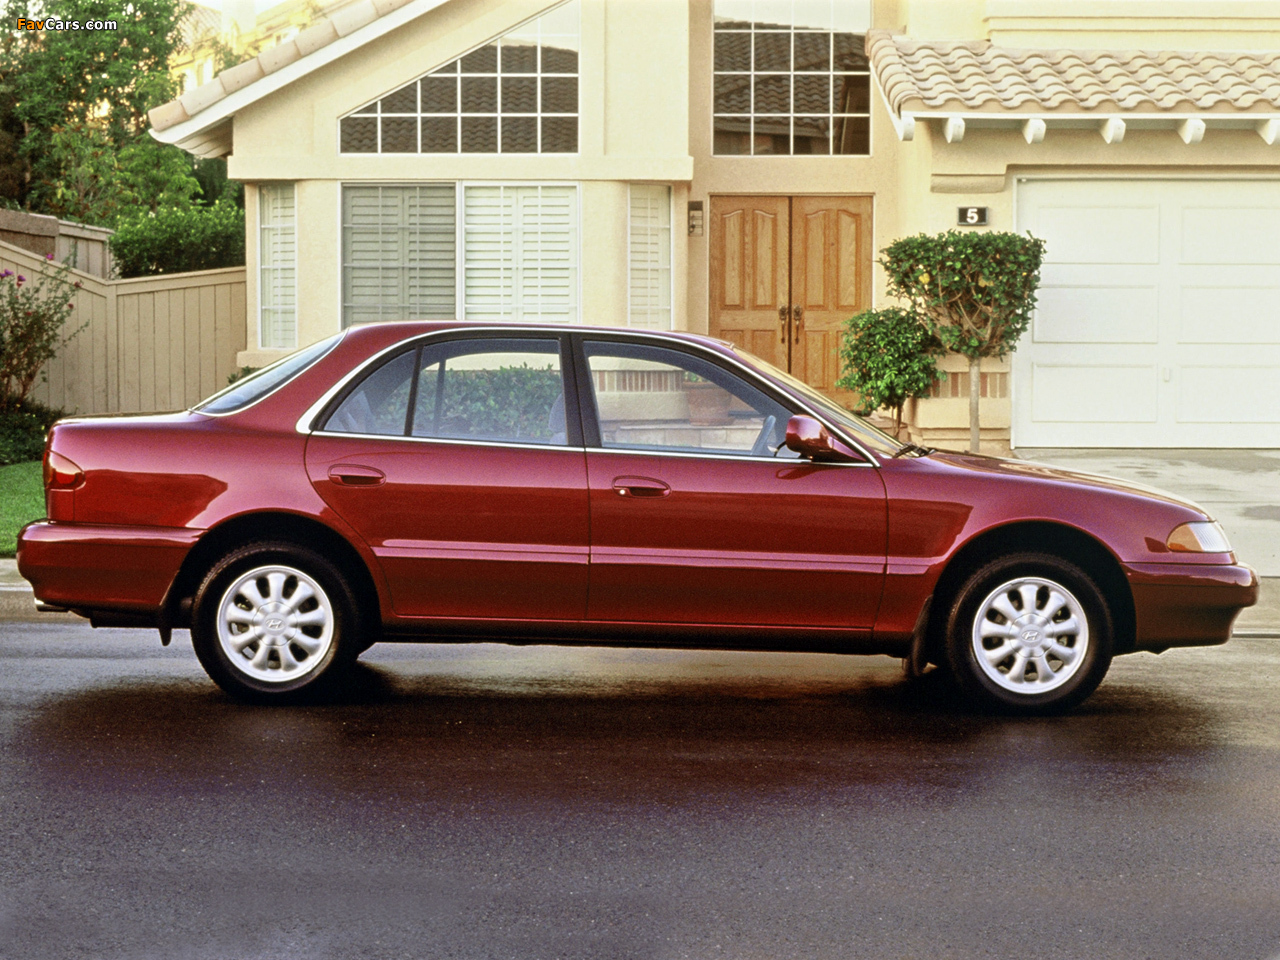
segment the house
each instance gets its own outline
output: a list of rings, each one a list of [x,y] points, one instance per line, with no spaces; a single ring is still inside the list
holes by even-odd
[[[849,315],[886,300],[876,252],[898,236],[953,228],[1031,231],[1048,242],[1037,318],[1011,362],[990,361],[982,375],[984,442],[999,446],[1280,446],[1280,142],[1280,2],[1249,0],[362,0],[152,112],[153,136],[201,156],[228,156],[230,175],[248,184],[248,345],[239,362],[255,366],[352,323],[401,318],[539,319],[707,332],[733,341],[824,390],[836,392],[838,328]],[[950,378],[910,411],[913,433],[933,443],[964,443],[969,385],[964,361],[949,357]]]

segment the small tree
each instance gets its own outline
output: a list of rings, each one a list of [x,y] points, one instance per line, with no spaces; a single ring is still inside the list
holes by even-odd
[[[74,309],[74,296],[81,283],[68,281],[69,265],[62,264],[52,271],[42,267],[39,280],[31,284],[26,277],[11,270],[0,271],[0,408],[20,405],[27,397],[43,367],[69,339],[77,334],[82,326],[63,338],[62,328]]]
[[[899,308],[891,308],[878,311],[865,311],[848,320],[839,346],[843,375],[836,386],[858,391],[866,408],[890,407],[895,413],[895,437],[901,426],[903,406],[908,399],[925,396],[935,381],[946,376],[936,368],[936,357],[944,351],[941,344],[918,315]]]
[[[947,349],[968,357],[970,370],[970,450],[979,452],[979,428],[980,362],[983,357],[1002,357],[1013,350],[1029,324],[1036,301],[1039,272],[1044,253],[1044,241],[1007,232],[961,232],[952,230],[938,235],[919,235],[900,239],[881,251],[890,294],[906,299]]]

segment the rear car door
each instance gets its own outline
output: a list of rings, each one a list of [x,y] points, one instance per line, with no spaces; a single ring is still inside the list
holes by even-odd
[[[591,508],[591,570],[588,617],[605,621],[852,628],[871,630],[884,583],[886,539],[886,494],[874,463],[812,463],[781,446],[795,404],[711,356],[658,341],[582,335],[578,352]]]
[[[581,620],[586,606],[588,552],[586,470],[572,384],[566,392],[563,358],[567,337],[523,331],[517,335],[436,337],[390,352],[338,394],[319,419],[307,446],[306,459],[310,480],[324,501],[366,540],[384,570],[397,616],[514,620]]]

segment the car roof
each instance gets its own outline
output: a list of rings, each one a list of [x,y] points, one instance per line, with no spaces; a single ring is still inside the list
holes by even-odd
[[[692,343],[734,353],[734,345],[726,340],[684,331],[658,331],[616,326],[585,326],[579,324],[518,321],[412,320],[408,321],[386,321],[354,325],[348,329],[347,340],[351,343],[373,341],[378,348],[417,336],[441,332],[465,332],[469,330],[486,333],[508,331],[515,333],[534,332],[652,336]]]

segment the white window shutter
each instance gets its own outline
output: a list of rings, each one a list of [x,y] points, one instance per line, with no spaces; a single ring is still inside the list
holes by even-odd
[[[576,186],[537,186],[474,185],[464,188],[464,314],[468,320],[536,320],[574,322],[579,320],[578,275],[579,254],[578,231],[578,192]]]
[[[629,223],[629,325],[642,328],[668,330],[672,325],[672,259],[671,188],[665,185],[649,184],[632,184],[630,188]]]
[[[260,343],[263,348],[291,349],[297,347],[296,300],[296,273],[297,269],[295,187],[293,183],[262,184],[259,188],[259,271]]]

